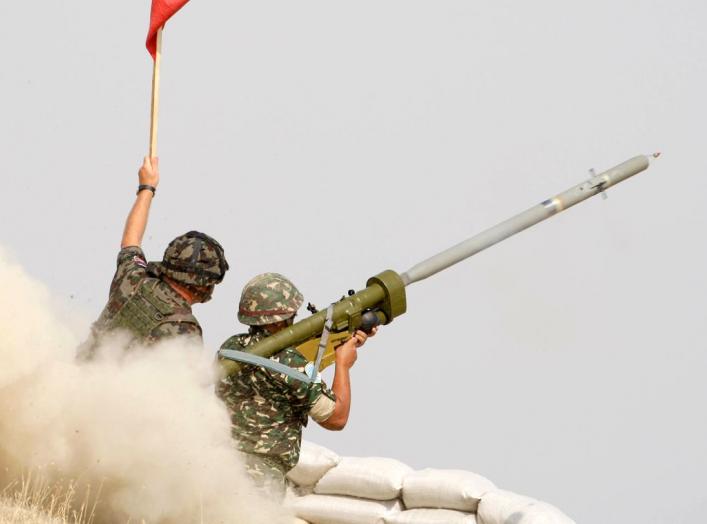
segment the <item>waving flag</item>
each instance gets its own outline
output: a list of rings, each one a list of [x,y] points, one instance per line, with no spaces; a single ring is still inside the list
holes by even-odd
[[[188,0],[152,0],[150,23],[146,44],[147,49],[154,59],[156,55],[156,43],[158,30],[180,9],[186,4]]]

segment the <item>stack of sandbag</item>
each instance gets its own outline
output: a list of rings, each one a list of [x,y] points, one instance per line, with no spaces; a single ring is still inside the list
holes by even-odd
[[[311,486],[298,485],[300,493],[310,493],[302,496],[290,499],[290,506],[298,517],[314,524],[363,524],[383,522],[382,518],[402,511],[403,505],[400,499],[403,481],[406,474],[412,471],[410,467],[394,459],[380,458],[362,458],[348,457],[339,459],[335,466],[330,468]],[[293,480],[300,477],[300,472],[296,471],[302,462],[302,455],[299,463],[287,477]],[[305,468],[311,470],[311,466]]]
[[[373,457],[364,458],[348,457],[341,458],[335,453],[321,446],[303,441],[299,464],[287,475],[293,486],[286,502],[301,522],[316,524],[509,524],[574,524],[572,520],[548,504],[498,489],[487,479],[474,473],[458,470],[429,469],[414,471],[408,466],[394,459]]]
[[[299,460],[296,467],[289,471],[287,475],[287,479],[298,488],[311,491],[316,484],[329,470],[338,465],[341,459],[336,453],[322,446],[304,440],[301,445]]]
[[[402,495],[406,511],[402,512],[396,520],[384,521],[391,524],[408,523],[427,523],[432,524],[441,523],[464,524],[477,522],[475,514],[482,496],[489,491],[495,489],[494,484],[486,478],[471,472],[457,470],[425,469],[421,471],[412,472],[405,477],[403,485]]]

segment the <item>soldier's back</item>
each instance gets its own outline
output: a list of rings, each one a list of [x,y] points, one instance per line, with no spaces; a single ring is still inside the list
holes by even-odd
[[[137,247],[129,247],[121,250],[118,256],[116,273],[111,283],[108,301],[97,321],[92,325],[90,339],[80,348],[79,353],[82,358],[91,358],[107,334],[120,331],[127,333],[128,348],[137,344],[148,345],[172,336],[188,336],[201,337],[201,329],[196,318],[192,315],[190,304],[168,284],[156,277],[150,275],[147,270],[147,263],[141,249]]]

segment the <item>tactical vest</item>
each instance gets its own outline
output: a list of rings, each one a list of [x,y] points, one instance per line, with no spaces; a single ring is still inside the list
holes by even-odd
[[[145,277],[138,284],[132,294],[123,304],[118,311],[112,312],[106,308],[93,326],[93,331],[96,339],[100,338],[101,334],[116,330],[129,331],[132,335],[131,345],[138,343],[150,343],[155,341],[149,338],[154,330],[162,324],[171,323],[191,323],[201,329],[196,319],[191,313],[190,309],[173,304],[165,293],[159,286],[162,281],[151,277]]]

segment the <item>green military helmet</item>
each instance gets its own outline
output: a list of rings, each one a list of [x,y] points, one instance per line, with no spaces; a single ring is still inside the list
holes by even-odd
[[[203,233],[195,231],[191,231],[177,237],[171,241],[165,251],[162,262],[150,262],[148,269],[157,276],[165,275],[179,283],[189,286],[212,287],[222,281],[229,266],[226,260],[223,248],[215,239]]]
[[[238,319],[244,324],[252,326],[260,326],[279,322],[293,317],[304,301],[303,296],[291,281],[279,273],[264,273],[253,278],[244,287],[239,304]]]

